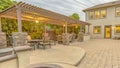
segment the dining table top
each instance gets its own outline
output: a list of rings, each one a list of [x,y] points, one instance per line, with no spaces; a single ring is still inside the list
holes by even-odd
[[[33,39],[29,41],[27,42],[42,42],[44,40],[40,39]]]

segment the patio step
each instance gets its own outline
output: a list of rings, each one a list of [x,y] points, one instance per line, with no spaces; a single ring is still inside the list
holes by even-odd
[[[16,56],[13,52],[13,49],[11,48],[2,48],[4,49],[0,49],[0,62],[2,62],[12,59],[16,58]]]

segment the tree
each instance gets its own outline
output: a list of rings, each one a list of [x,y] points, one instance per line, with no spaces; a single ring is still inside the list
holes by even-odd
[[[16,3],[16,1],[10,0],[0,0],[0,11],[2,11],[3,10]]]
[[[2,18],[2,24],[1,22],[2,26],[2,31],[6,32],[7,35],[11,34],[11,31],[18,31],[16,30],[17,26],[16,20],[4,18]],[[1,11],[9,7],[10,6],[11,6],[16,3],[16,1],[10,0],[0,0],[0,11]],[[9,22],[9,23],[8,24],[8,22]]]
[[[78,14],[76,13],[72,13],[74,14],[70,15],[70,18],[78,20],[80,20],[80,18]]]
[[[31,36],[33,38],[39,38],[42,32],[43,28],[41,27],[44,26],[39,23],[37,25],[35,22],[29,21],[22,21],[22,31],[24,32],[28,32]],[[1,17],[2,24],[1,22],[2,26],[2,31],[6,33],[7,37],[7,38],[12,35],[12,32],[18,32],[18,24],[16,19],[2,18]],[[7,8],[15,4],[17,2],[14,0],[0,0],[0,11],[2,11]]]
[[[28,32],[28,33],[31,37],[32,39],[39,38],[42,36],[43,28],[44,30],[43,26],[44,24],[42,22],[36,23],[32,21],[23,21],[22,19],[22,31],[24,32]],[[2,18],[1,17],[2,24],[1,22],[2,26],[2,31],[6,33],[7,37],[8,39],[10,35],[11,37],[13,31],[14,32],[18,32],[18,24],[16,19]],[[14,1],[12,0],[0,0],[0,11],[1,11],[11,6],[16,3],[15,0]],[[50,25],[47,24],[48,27],[49,25],[51,29],[55,31],[56,34],[60,34],[62,32],[58,29],[60,29],[60,27],[56,25],[54,25],[48,24]],[[62,29],[62,26],[61,27]]]
[[[80,20],[80,18],[78,14],[77,13],[73,13],[70,17],[70,18],[78,20]],[[76,34],[78,34],[80,29],[80,25],[75,25],[73,29]]]

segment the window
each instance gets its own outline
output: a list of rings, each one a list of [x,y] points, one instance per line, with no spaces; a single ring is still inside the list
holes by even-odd
[[[100,11],[96,10],[98,11],[95,11],[95,19],[99,19],[100,17]]]
[[[89,14],[89,19],[94,19],[94,11],[90,11]]]
[[[106,9],[104,9],[100,10],[90,11],[88,16],[89,18],[89,20],[94,19],[100,19],[105,18],[107,13],[106,14]]]
[[[106,10],[101,10],[100,13],[100,18],[105,18],[106,16]]]
[[[120,33],[120,25],[118,25],[115,27],[115,31],[116,35],[118,33]]]
[[[116,10],[116,16],[120,16],[120,7],[117,7]]]
[[[99,26],[94,26],[94,34],[100,34],[101,32],[101,27]]]

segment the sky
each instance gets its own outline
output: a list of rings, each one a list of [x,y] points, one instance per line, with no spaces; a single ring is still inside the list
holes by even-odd
[[[46,9],[51,11],[56,12],[60,14],[62,14],[68,16],[72,15],[74,13],[78,13],[80,17],[80,21],[81,20],[85,21],[85,13],[81,10],[83,10],[87,8],[91,7],[95,5],[104,3],[113,1],[117,1],[115,0],[17,0],[18,2],[21,1],[32,4],[33,5]]]

